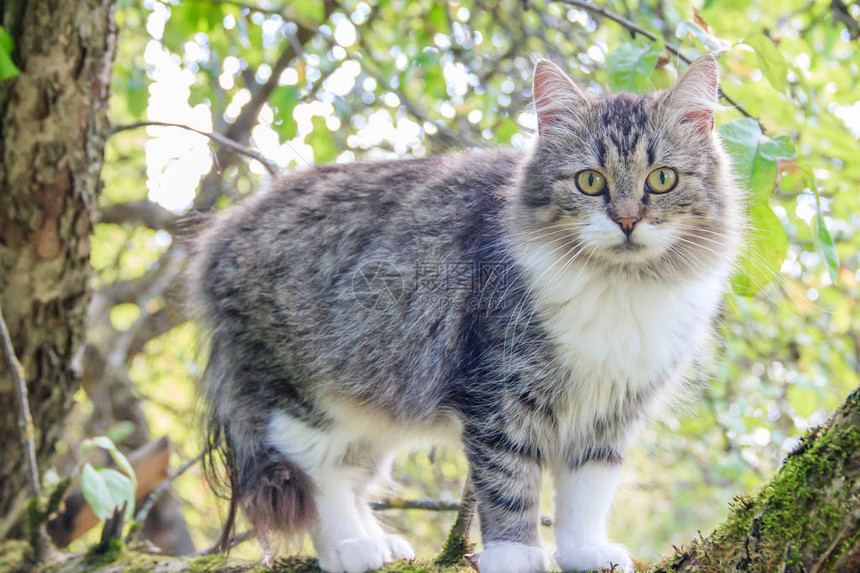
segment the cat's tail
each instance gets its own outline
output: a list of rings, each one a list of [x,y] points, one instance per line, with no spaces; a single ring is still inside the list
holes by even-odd
[[[207,406],[205,425],[207,445],[202,461],[207,479],[218,496],[229,500],[229,510],[219,545],[221,551],[227,551],[232,545],[237,514],[240,508],[253,527],[255,535],[265,543],[274,539],[294,539],[297,534],[309,528],[314,523],[317,514],[314,499],[315,486],[312,479],[304,471],[278,451],[266,444],[264,428],[251,417],[245,418],[234,408],[224,408],[225,402],[230,400],[226,391],[224,376],[229,376],[231,368],[222,371],[219,366],[218,346],[213,344],[206,374],[205,391]],[[232,413],[231,418],[224,415],[228,412]]]

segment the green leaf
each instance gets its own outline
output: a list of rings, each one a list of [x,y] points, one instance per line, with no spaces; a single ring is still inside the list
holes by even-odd
[[[675,35],[678,39],[683,39],[691,35],[698,40],[705,49],[710,52],[724,52],[731,48],[732,45],[730,41],[715,37],[710,32],[700,27],[693,19],[687,19],[678,24]]]
[[[113,441],[114,443],[125,439],[131,436],[135,432],[136,428],[135,424],[132,421],[124,420],[113,424],[107,431],[105,435]]]
[[[325,119],[321,117],[312,117],[313,131],[306,137],[306,143],[310,145],[314,151],[315,164],[321,164],[330,162],[336,158],[338,152],[333,135],[328,129],[325,123]]]
[[[21,74],[8,54],[4,51],[0,50],[0,80],[3,80],[16,77]]]
[[[822,210],[820,198],[820,194],[813,168],[809,165],[799,163],[795,165],[804,174],[808,187],[815,193],[817,211],[814,220],[814,224],[815,228],[814,235],[817,248],[824,260],[831,278],[834,283],[838,281],[838,273],[840,265],[838,253],[836,249],[834,241],[827,227]]]
[[[136,484],[136,476],[132,466],[124,454],[120,451],[109,437],[105,436],[97,436],[83,442],[80,449],[85,452],[95,447],[99,447],[108,451],[116,464],[125,472],[130,480]]]
[[[777,180],[780,159],[795,157],[794,143],[787,137],[770,138],[763,135],[755,119],[744,118],[724,124],[720,130],[725,147],[732,157],[734,169],[742,184],[750,190],[748,218],[751,234],[747,247],[742,255],[739,272],[732,280],[733,290],[739,295],[752,296],[771,281],[780,269],[788,247],[788,240],[784,229],[779,219],[769,206],[769,199]]]
[[[133,517],[135,492],[135,484],[127,477],[113,469],[105,468],[95,468],[90,464],[84,464],[81,475],[81,481],[82,493],[98,518],[103,521],[113,516],[114,512],[125,504],[125,519]]]
[[[297,84],[289,86],[280,86],[273,91],[269,101],[276,109],[277,113],[276,117],[280,120],[274,127],[283,138],[288,140],[296,137],[298,129],[297,123],[293,117],[292,113],[299,101],[298,95],[300,88]]]
[[[786,78],[788,70],[788,66],[782,54],[776,47],[771,40],[762,34],[757,34],[744,40],[744,43],[752,47],[755,51],[761,68],[763,73],[770,83],[777,91],[784,92],[787,86]]]
[[[82,493],[97,517],[101,520],[107,520],[112,514],[115,507],[112,498],[102,475],[94,468],[89,464],[85,464],[82,470],[81,477],[81,481]]]
[[[815,216],[816,240],[817,246],[819,251],[823,257],[832,281],[836,283],[838,279],[838,273],[840,265],[839,258],[832,236],[827,227],[819,205],[818,211]]]
[[[317,24],[321,24],[325,16],[325,8],[323,2],[303,0],[299,0],[299,1],[291,3],[291,7],[299,17]]]
[[[10,34],[2,27],[0,27],[0,80],[16,77],[21,73],[12,60],[11,55],[14,49],[14,40]]]
[[[786,136],[780,136],[776,138],[761,136],[759,142],[750,181],[754,199],[766,200],[771,194],[777,181],[779,159],[793,159],[796,155],[794,143]]]
[[[509,143],[513,136],[521,130],[515,119],[508,117],[503,120],[493,131],[495,140],[501,143]]]
[[[744,296],[753,296],[773,279],[779,271],[788,249],[788,239],[781,222],[768,204],[764,202],[751,205],[748,214],[749,225],[752,229],[748,242],[740,260],[739,271],[732,277],[732,288],[736,294]]]
[[[427,20],[432,26],[435,32],[440,33],[447,34],[450,32],[448,19],[446,13],[446,3],[434,3],[428,12],[427,16]]]
[[[8,54],[12,53],[14,49],[14,40],[10,34],[0,25],[0,51],[4,51]]]
[[[426,93],[427,93],[438,99],[443,100],[447,98],[447,83],[443,75],[442,66],[435,62],[425,68],[424,80]]]
[[[720,129],[720,134],[723,142],[732,159],[734,170],[742,177],[746,176],[748,184],[749,176],[752,172],[753,164],[757,151],[757,146],[762,134],[757,122],[753,119],[743,118],[725,123]]]
[[[727,151],[732,155],[733,166],[741,181],[750,190],[750,202],[766,202],[771,193],[776,182],[779,159],[793,158],[796,153],[794,144],[788,137],[782,136],[775,138],[770,138],[763,135],[756,120],[751,118],[742,118],[724,124],[719,130]]]
[[[644,38],[640,38],[634,41],[623,44],[608,55],[607,62],[607,70],[610,87],[615,91],[624,91],[636,93],[643,93],[649,85],[649,79],[655,68],[658,60],[664,49],[664,45],[661,39],[650,42]]]

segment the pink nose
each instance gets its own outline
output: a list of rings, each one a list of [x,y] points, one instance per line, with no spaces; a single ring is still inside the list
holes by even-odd
[[[629,237],[632,234],[635,224],[641,219],[637,218],[619,218],[615,220],[619,225],[624,233]]]

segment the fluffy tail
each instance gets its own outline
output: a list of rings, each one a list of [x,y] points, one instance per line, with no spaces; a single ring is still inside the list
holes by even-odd
[[[213,344],[207,371],[205,392],[208,409],[206,420],[207,449],[203,459],[204,470],[211,486],[218,496],[229,500],[229,510],[220,541],[221,551],[227,551],[231,545],[237,514],[240,508],[251,523],[257,536],[265,540],[273,536],[290,538],[309,527],[316,519],[313,481],[306,473],[275,449],[265,444],[265,425],[260,423],[261,413],[242,411],[254,409],[265,410],[264,405],[257,403],[244,404],[233,396],[226,386],[231,383],[223,378],[232,372],[218,368],[217,346]]]

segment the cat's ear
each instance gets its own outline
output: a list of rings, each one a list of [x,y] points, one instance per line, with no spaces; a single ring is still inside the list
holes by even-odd
[[[542,59],[537,62],[534,73],[533,84],[534,103],[537,115],[539,134],[544,135],[548,129],[561,123],[565,118],[576,117],[580,108],[588,102],[589,96],[574,83],[560,67],[546,59]]]
[[[695,59],[666,93],[664,102],[672,119],[683,124],[688,124],[700,133],[710,132],[714,126],[714,113],[717,108],[719,93],[718,89],[719,69],[716,59],[712,55],[708,54]]]

